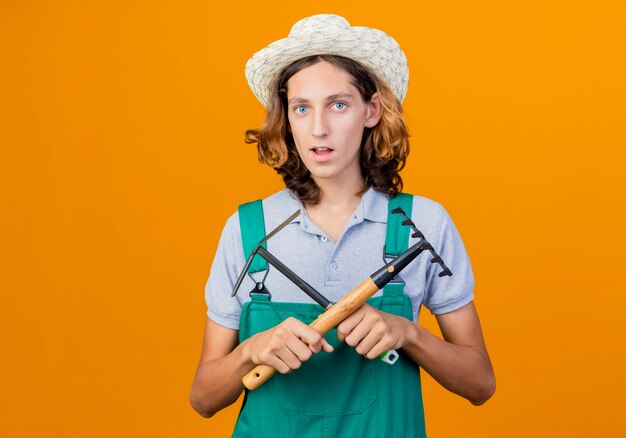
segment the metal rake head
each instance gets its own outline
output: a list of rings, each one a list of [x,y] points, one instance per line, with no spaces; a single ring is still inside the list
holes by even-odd
[[[432,263],[436,263],[440,265],[442,269],[442,271],[438,273],[439,277],[447,276],[451,276],[452,274],[451,270],[447,267],[440,256],[436,252],[430,243],[426,239],[422,232],[418,230],[413,221],[409,218],[401,207],[397,207],[392,210],[392,214],[400,214],[403,219],[402,226],[409,226],[413,232],[410,236],[414,238],[419,238],[423,240],[422,249],[430,251],[432,256],[433,256],[430,261]]]

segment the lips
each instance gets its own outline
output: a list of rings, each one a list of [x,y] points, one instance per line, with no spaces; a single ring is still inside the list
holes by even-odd
[[[325,162],[329,160],[333,151],[333,149],[329,147],[325,146],[318,146],[310,148],[311,153],[312,151],[313,158],[316,162],[320,163]]]
[[[334,149],[324,146],[317,146],[319,147],[314,147],[310,149],[315,153],[319,153],[319,154],[331,152]]]

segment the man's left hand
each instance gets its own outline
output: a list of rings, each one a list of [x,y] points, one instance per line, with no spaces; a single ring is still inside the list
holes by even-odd
[[[402,348],[407,340],[408,325],[415,326],[412,322],[402,317],[381,311],[365,303],[337,326],[338,339],[355,348],[358,353],[370,359],[374,359],[389,350]]]

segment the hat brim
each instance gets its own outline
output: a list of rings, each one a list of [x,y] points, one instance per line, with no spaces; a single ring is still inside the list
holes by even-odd
[[[396,41],[384,32],[368,27],[352,27],[348,24],[347,28],[315,29],[309,32],[295,33],[296,25],[289,36],[273,43],[254,54],[247,62],[245,72],[248,83],[257,99],[267,108],[269,104],[272,85],[282,71],[293,62],[306,57],[321,54],[342,56],[358,62],[370,69],[376,76],[390,87],[400,102],[404,100],[408,84],[408,66],[406,57]]]

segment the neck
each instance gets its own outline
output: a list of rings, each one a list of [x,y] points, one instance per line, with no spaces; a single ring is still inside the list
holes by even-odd
[[[358,177],[338,182],[327,180],[315,180],[316,183],[320,190],[320,203],[313,208],[319,210],[328,210],[335,211],[348,210],[350,214],[356,208],[360,201],[362,193],[367,187],[362,177],[359,174]]]

